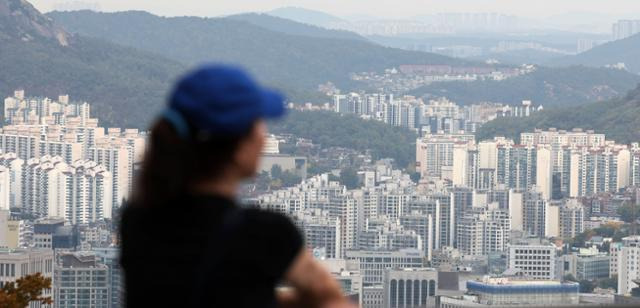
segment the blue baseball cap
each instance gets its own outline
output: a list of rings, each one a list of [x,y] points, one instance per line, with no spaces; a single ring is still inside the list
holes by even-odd
[[[285,113],[284,98],[279,92],[262,87],[243,70],[237,67],[224,65],[205,65],[189,73],[179,80],[169,99],[169,105],[162,117],[170,122],[182,138],[189,138],[194,133],[219,136],[236,136],[245,134],[249,132],[256,120],[281,117]]]

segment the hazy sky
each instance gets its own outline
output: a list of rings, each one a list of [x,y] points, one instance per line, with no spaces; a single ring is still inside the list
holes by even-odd
[[[149,11],[156,14],[168,16],[182,15],[213,16],[225,15],[250,11],[267,11],[275,8],[287,6],[295,6],[324,11],[340,16],[357,15],[366,15],[394,18],[441,12],[495,12],[512,14],[529,17],[544,17],[571,12],[586,12],[618,16],[622,17],[635,15],[640,19],[640,0],[395,0],[391,1],[387,0],[84,0],[88,3],[98,3],[103,11],[140,10]],[[30,0],[41,11],[50,11],[56,3],[75,2],[71,0]]]

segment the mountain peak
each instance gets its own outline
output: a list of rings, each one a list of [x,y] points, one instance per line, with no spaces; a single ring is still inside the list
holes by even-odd
[[[0,40],[15,39],[25,41],[31,41],[44,38],[45,39],[53,40],[62,46],[68,46],[70,35],[57,25],[49,18],[40,13],[33,5],[24,0],[0,0]]]

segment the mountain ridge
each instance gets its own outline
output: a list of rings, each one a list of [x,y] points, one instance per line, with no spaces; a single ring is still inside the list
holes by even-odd
[[[368,39],[356,33],[343,30],[327,29],[319,26],[297,22],[289,19],[279,17],[264,13],[243,13],[245,14],[240,14],[228,16],[226,18],[234,19],[244,21],[267,29],[273,31],[287,34],[323,38],[346,39],[369,41]]]
[[[212,61],[238,64],[245,67],[258,76],[261,81],[271,84],[287,85],[291,88],[310,91],[316,91],[319,84],[330,82],[337,84],[343,90],[353,88],[357,83],[350,79],[350,73],[366,71],[380,71],[403,64],[437,64],[462,65],[470,62],[430,53],[407,51],[384,47],[367,41],[301,36],[272,31],[247,22],[231,18],[159,17],[154,15],[127,12],[113,13],[100,13],[85,11],[76,12],[53,12],[48,15],[71,32],[102,39],[149,52],[155,52],[165,57],[190,65]]]
[[[140,51],[91,38],[69,34],[47,17],[41,14],[28,2],[20,0],[0,0],[0,75],[0,99],[9,96],[17,89],[25,89],[29,96],[39,96],[56,97],[61,94],[69,94],[73,100],[86,101],[92,104],[93,116],[98,117],[103,125],[145,128],[155,113],[164,105],[165,93],[171,86],[175,78],[185,70],[185,66],[174,61],[149,53]]]
[[[607,65],[613,65],[619,63],[624,63],[628,70],[636,74],[640,74],[640,49],[640,33],[627,38],[602,44],[582,53],[576,55],[557,58],[550,60],[547,64],[556,66],[579,65],[586,65],[599,67]]]

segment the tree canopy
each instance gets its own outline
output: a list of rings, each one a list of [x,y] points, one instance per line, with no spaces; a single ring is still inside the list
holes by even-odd
[[[271,123],[270,128],[271,132],[277,134],[290,133],[302,138],[312,139],[314,143],[320,144],[324,147],[341,147],[354,149],[360,151],[370,151],[374,159],[393,158],[398,167],[403,168],[415,161],[415,145],[417,134],[409,130],[372,120],[363,120],[353,115],[343,115],[326,111],[315,111],[311,112],[291,111],[286,118],[280,121]]]
[[[51,278],[47,278],[38,273],[32,275],[28,275],[18,279],[14,282],[7,282],[0,290],[0,307],[9,308],[24,308],[28,306],[30,302],[37,302],[44,305],[49,305],[53,304],[51,297],[43,296],[42,295],[43,290],[50,289],[52,283]]]

